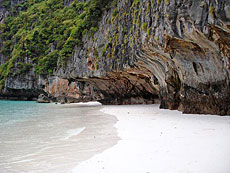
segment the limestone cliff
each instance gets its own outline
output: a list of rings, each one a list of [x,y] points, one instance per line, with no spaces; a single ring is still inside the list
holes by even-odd
[[[44,89],[50,98],[63,102],[72,102],[93,100],[97,100],[105,104],[122,104],[153,103],[159,99],[161,104],[160,108],[177,109],[187,113],[192,113],[230,115],[230,84],[229,80],[230,64],[230,0],[204,0],[200,1],[192,0],[119,0],[115,3],[109,3],[103,11],[102,15],[98,22],[98,30],[93,34],[84,32],[81,39],[82,44],[75,44],[72,55],[65,59],[65,63],[58,63],[51,76],[42,77],[35,74],[33,70],[25,74],[29,77],[33,76],[33,85],[24,89]],[[12,76],[7,76],[4,90],[19,89],[24,87],[15,84],[16,80],[12,80]],[[23,77],[19,75],[13,77],[22,81]]]

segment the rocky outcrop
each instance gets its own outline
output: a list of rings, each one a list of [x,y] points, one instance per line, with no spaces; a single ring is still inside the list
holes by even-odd
[[[51,100],[54,101],[62,103],[67,103],[84,102],[103,99],[103,95],[98,92],[97,91],[94,87],[94,86],[83,81],[71,81],[57,77],[49,77],[46,81],[44,89],[45,93],[48,93],[48,97],[53,99]],[[48,99],[43,99],[46,100]]]
[[[14,76],[10,75],[6,80],[4,89],[1,91],[0,92],[0,99],[19,100],[37,100],[38,95],[44,92],[42,88],[41,89],[39,84],[38,86],[37,80],[38,81],[35,77],[33,72],[31,72],[24,75]]]
[[[114,103],[132,103],[131,99],[126,102],[126,98],[142,98],[142,102],[154,102],[158,94],[161,101],[161,108],[174,109],[178,109],[186,113],[222,114],[223,115],[230,114],[229,95],[230,97],[229,82],[230,56],[229,42],[230,36],[230,18],[229,14],[230,2],[226,1],[175,1],[146,1],[119,1],[117,6],[105,14],[100,24],[100,28],[93,38],[84,36],[84,46],[76,48],[72,58],[68,62],[66,68],[60,67],[56,74],[66,79],[77,80],[81,78],[97,87],[102,92],[106,99],[106,104],[110,99]]]
[[[183,0],[175,1],[159,0],[155,1],[149,0],[131,0],[123,1],[119,0],[116,4],[105,10],[102,18],[99,24],[99,29],[93,36],[85,34],[82,40],[84,44],[75,47],[72,57],[68,59],[65,65],[60,64],[54,73],[55,77],[49,78],[43,90],[62,102],[77,102],[83,100],[97,100],[105,104],[122,104],[153,103],[160,99],[160,108],[177,109],[185,113],[215,114],[224,115],[230,115],[230,84],[229,80],[230,66],[230,2],[227,0],[206,0],[202,1],[190,0],[185,1]]]

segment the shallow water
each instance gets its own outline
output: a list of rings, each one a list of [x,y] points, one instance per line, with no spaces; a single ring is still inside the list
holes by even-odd
[[[36,102],[4,101],[0,101],[0,173],[22,173],[26,172],[33,173],[33,172],[50,173],[54,172],[59,173],[69,172],[72,168],[82,161],[86,160],[95,155],[116,144],[119,139],[117,136],[116,130],[113,125],[116,123],[116,117],[108,116],[98,111],[102,106],[78,105],[66,105],[44,104],[37,104]]]

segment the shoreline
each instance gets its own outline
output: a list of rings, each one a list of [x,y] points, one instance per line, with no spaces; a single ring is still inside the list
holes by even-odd
[[[7,119],[4,123],[0,124],[0,147],[5,149],[0,151],[0,173],[16,172],[20,173],[24,172],[31,173],[37,172],[48,173],[67,173],[79,163],[89,159],[94,156],[115,145],[119,139],[114,125],[117,121],[116,117],[107,115],[99,111],[102,108],[100,104],[94,102],[88,103],[62,105],[50,104],[48,105],[24,102],[12,102],[8,108],[4,106],[9,104],[5,102],[4,104],[0,105],[6,108],[6,111],[0,112],[0,118],[8,117],[9,114],[13,117],[20,117],[20,121],[16,121],[13,119]],[[25,117],[20,115],[25,113]],[[38,106],[36,110],[34,105]]]
[[[9,162],[5,159],[0,166],[6,173],[8,168],[4,168],[4,165],[11,164],[12,170],[23,171],[36,170],[49,173],[53,172],[89,173],[125,173],[129,172],[136,173],[200,173],[206,172],[211,173],[230,173],[230,138],[229,134],[230,130],[230,116],[183,114],[178,111],[159,109],[159,104],[145,105],[102,105],[97,102],[62,104],[56,105],[53,103],[44,115],[32,117],[26,121],[18,123],[11,128],[11,133],[2,131],[2,140],[6,142],[11,139],[17,139],[17,148],[16,153],[8,157]],[[27,141],[28,136],[32,140],[45,141],[46,145],[41,145],[39,151],[36,145],[28,143],[20,145],[20,141]],[[6,146],[2,142],[2,147],[9,147],[1,153],[5,158],[15,148],[11,140]],[[18,151],[22,152],[25,145],[29,145],[25,148],[25,153],[19,157],[15,157]],[[28,148],[32,149],[32,153],[27,151]],[[39,163],[39,167],[35,166]]]
[[[158,109],[159,105],[118,105],[114,106],[108,105],[104,106],[100,111],[111,116],[115,116],[118,120],[116,124],[114,125],[118,132],[118,136],[121,140],[115,145],[101,153],[94,156],[88,160],[81,163],[72,170],[72,173],[100,173],[125,173],[129,172],[136,173],[148,172],[167,173],[201,173],[205,172],[214,173],[226,173],[230,172],[230,138],[229,134],[230,130],[230,117],[226,116],[205,115],[187,114],[183,114],[179,111],[165,110]]]

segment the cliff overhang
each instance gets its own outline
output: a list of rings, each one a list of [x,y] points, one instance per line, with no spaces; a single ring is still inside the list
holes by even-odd
[[[65,58],[65,63],[60,63],[60,58],[52,74],[46,76],[38,75],[31,70],[30,74],[26,74],[29,81],[34,81],[26,84],[28,89],[34,88],[44,92],[40,100],[44,99],[49,101],[58,101],[62,103],[97,100],[105,104],[123,104],[160,103],[160,108],[176,110],[180,110],[185,113],[216,114],[221,115],[230,115],[230,40],[230,2],[225,0],[211,1],[213,0],[199,1],[190,0],[185,2],[177,1],[154,1],[148,0],[132,1],[134,0],[122,1],[118,0],[117,3],[112,3],[109,8],[105,8],[101,17],[97,25],[98,29],[91,33],[82,33],[81,44],[75,44],[71,56]],[[21,78],[17,76],[17,80],[12,80],[10,76],[5,81],[11,81],[11,85],[6,82],[5,89],[15,89],[16,83],[20,83]],[[51,44],[52,49],[51,53],[56,51],[56,42]]]

